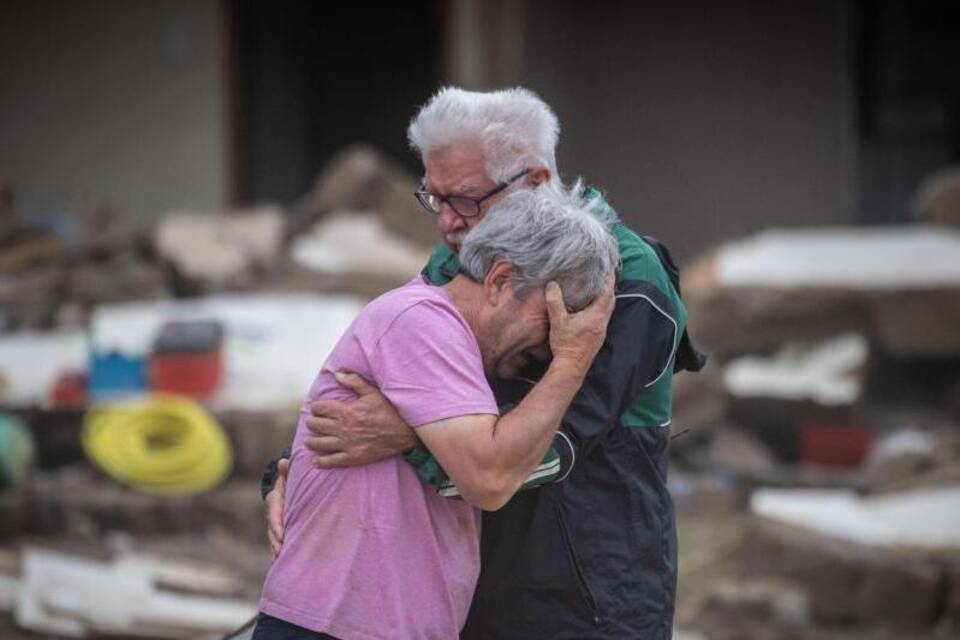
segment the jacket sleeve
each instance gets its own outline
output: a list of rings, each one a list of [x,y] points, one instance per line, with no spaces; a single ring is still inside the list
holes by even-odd
[[[611,429],[618,424],[620,416],[629,408],[638,394],[646,387],[655,383],[664,375],[671,375],[678,328],[669,299],[653,286],[643,281],[624,281],[618,286],[615,309],[608,325],[607,337],[590,370],[581,389],[574,398],[564,418],[562,428],[572,441],[576,455],[587,455],[595,444]]]
[[[553,444],[537,467],[527,477],[519,489],[520,491],[532,489],[565,477],[572,468],[575,452],[569,437],[558,431]],[[451,498],[460,498],[459,490],[429,451],[422,443],[418,443],[414,450],[406,455],[406,460],[414,469],[421,481],[434,486],[440,495]]]

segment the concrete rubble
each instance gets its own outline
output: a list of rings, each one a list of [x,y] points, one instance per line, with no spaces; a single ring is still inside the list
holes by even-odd
[[[735,439],[748,449],[755,442],[768,448],[778,463],[847,467],[857,476],[832,473],[833,481],[841,487],[882,483],[882,471],[893,466],[874,464],[870,475],[862,467],[875,441],[891,431],[910,426],[909,420],[897,423],[896,416],[933,415],[927,422],[944,424],[936,429],[924,427],[938,441],[957,430],[957,403],[951,394],[960,388],[960,260],[960,232],[943,227],[919,225],[907,228],[773,230],[724,246],[685,269],[684,292],[690,311],[690,335],[711,357],[712,381],[678,379],[675,401],[675,426],[693,425],[698,436],[693,443],[677,443],[678,452],[697,467],[709,466],[709,457],[688,451],[692,445],[706,443],[723,431],[740,431]],[[820,485],[814,474],[784,469],[783,477],[806,475]],[[722,466],[730,470],[734,457],[724,452]],[[933,466],[943,467],[947,461],[937,460]]]
[[[755,638],[784,638],[807,639],[913,638],[928,640],[948,636],[960,627],[960,610],[957,606],[957,564],[960,559],[957,548],[936,550],[911,547],[869,547],[765,518],[750,517],[733,545],[729,545],[710,562],[700,561],[694,572],[683,572],[688,562],[681,551],[681,605],[678,611],[678,624],[712,639]]]
[[[960,228],[960,167],[954,166],[936,172],[925,179],[918,189],[911,204],[912,213],[918,218],[926,222],[947,225]]]
[[[412,175],[373,149],[356,147],[335,158],[303,198],[285,207],[269,204],[248,209],[201,212],[179,211],[151,221],[102,205],[40,223],[24,220],[4,191],[0,229],[0,410],[20,419],[34,436],[35,466],[23,483],[0,491],[0,637],[14,639],[43,637],[221,637],[251,618],[269,561],[258,483],[266,463],[291,443],[301,401],[329,350],[366,301],[409,280],[421,269],[435,240],[434,221],[412,197],[418,183]],[[92,467],[81,446],[80,435],[89,395],[79,405],[54,406],[55,391],[66,377],[82,379],[100,355],[147,363],[155,335],[165,322],[213,319],[223,324],[222,385],[205,403],[231,442],[234,465],[226,483],[200,495],[181,497],[147,495],[117,484]],[[150,562],[103,549],[103,544],[118,533],[157,551]]]
[[[684,291],[691,311],[691,331],[708,351],[725,356],[764,353],[787,342],[806,342],[870,328],[868,338],[886,352],[901,357],[960,357],[960,334],[954,328],[960,324],[960,231],[934,226],[770,231],[724,247],[688,268]]]
[[[174,268],[177,275],[193,285],[196,290],[203,292],[231,287],[240,287],[250,284],[258,271],[265,271],[278,259],[284,232],[284,214],[278,207],[268,205],[249,210],[221,213],[178,212],[169,215],[159,222],[155,232],[155,243],[160,256]]]
[[[413,195],[418,186],[418,181],[393,161],[370,146],[359,144],[348,147],[332,159],[318,176],[306,195],[294,205],[288,232],[290,238],[310,230],[320,219],[334,211],[376,211],[388,232],[404,237],[422,247],[432,247],[436,242],[434,219],[423,210]]]
[[[141,553],[119,552],[105,558],[25,545],[17,554],[19,571],[0,573],[0,611],[9,612],[19,628],[60,638],[125,637],[179,638],[220,636],[238,627],[255,615],[257,606],[249,600],[236,598],[240,576],[221,566],[207,562],[186,561]]]
[[[907,547],[927,549],[960,549],[960,486],[913,489],[912,490],[867,497],[860,497],[851,491],[843,489],[761,489],[752,493],[750,505],[752,512],[762,517],[862,546],[873,547]]]
[[[300,236],[291,247],[292,258],[297,264],[312,270],[343,275],[358,274],[370,274],[396,281],[421,270],[429,256],[429,249],[418,245],[400,236],[389,233],[382,219],[374,213],[364,212],[336,211],[327,216],[319,222],[307,233]],[[372,247],[376,248],[376,260],[370,260]]]
[[[923,639],[954,637],[960,630],[960,537],[960,493],[960,260],[960,232],[945,226],[919,225],[910,228],[780,230],[767,232],[723,246],[685,269],[684,292],[690,311],[690,335],[711,357],[706,375],[678,377],[674,402],[674,430],[691,429],[672,443],[675,462],[672,483],[680,512],[680,588],[677,627],[706,639]]]
[[[252,603],[199,595],[184,595],[160,589],[164,583],[206,591],[221,591],[222,587],[209,572],[168,565],[164,568],[143,558],[121,558],[111,563],[104,563],[62,553],[26,548],[23,553],[21,578],[15,586],[14,619],[25,629],[79,638],[95,635],[149,634],[154,637],[178,638],[187,633],[199,634],[227,633],[257,613]]]
[[[417,271],[436,240],[433,220],[412,197],[418,183],[410,173],[371,147],[358,146],[343,150],[320,174],[305,196],[287,207],[267,203],[248,209],[203,212],[187,211],[172,212],[153,222],[106,205],[96,206],[40,223],[24,220],[10,199],[5,196],[0,231],[0,332],[34,329],[82,328],[97,304],[188,297],[228,291],[270,291],[352,292],[369,298],[406,281]],[[389,247],[377,260],[363,260],[364,251],[352,247],[368,240]],[[343,261],[363,268],[343,271]],[[297,261],[290,249],[297,243]]]

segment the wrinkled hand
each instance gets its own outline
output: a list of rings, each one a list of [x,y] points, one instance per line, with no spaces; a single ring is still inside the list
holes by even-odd
[[[318,400],[311,405],[312,414],[305,423],[315,435],[305,439],[305,446],[315,453],[313,464],[320,468],[332,468],[366,464],[408,451],[416,445],[416,437],[386,397],[374,386],[357,374],[336,372],[335,377],[341,386],[352,391],[357,397],[354,401]]]
[[[561,289],[554,281],[547,284],[545,292],[545,300],[550,322],[549,341],[554,361],[563,361],[575,365],[585,373],[604,342],[608,322],[615,305],[614,292],[614,281],[611,277],[604,292],[600,295],[585,308],[575,313],[568,312],[565,306]]]
[[[285,490],[285,485],[288,473],[290,461],[286,458],[282,458],[278,460],[277,471],[277,478],[273,489],[264,497],[264,504],[265,518],[267,522],[267,531],[273,560],[275,560],[280,550],[283,538],[283,509]]]

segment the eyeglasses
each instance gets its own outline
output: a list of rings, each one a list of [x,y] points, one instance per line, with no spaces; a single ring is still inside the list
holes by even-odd
[[[457,214],[463,217],[474,217],[480,214],[480,206],[482,202],[502,192],[518,179],[530,173],[532,169],[527,168],[503,182],[480,198],[473,198],[465,196],[444,196],[436,194],[422,187],[413,194],[426,210],[434,214],[439,214],[442,203],[446,202]]]

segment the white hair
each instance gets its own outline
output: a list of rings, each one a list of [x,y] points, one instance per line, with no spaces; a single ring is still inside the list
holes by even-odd
[[[514,192],[493,206],[480,223],[467,234],[459,255],[462,272],[474,281],[481,282],[496,262],[502,260],[512,264],[516,271],[513,279],[515,295],[521,298],[551,281],[556,281],[563,291],[566,305],[571,309],[581,309],[603,291],[607,281],[614,273],[619,264],[618,243],[611,230],[617,216],[598,197],[588,200],[581,197],[582,188],[579,181],[569,189],[555,185],[544,185],[537,189]]]
[[[545,166],[551,171],[551,180],[559,183],[555,154],[559,131],[559,124],[556,116],[547,104],[531,91],[523,88],[517,88],[488,92],[473,92],[454,87],[443,87],[420,110],[408,126],[408,141],[418,151],[422,159],[433,150],[459,143],[474,143],[480,145],[489,175],[494,181],[504,182],[526,168]]]

